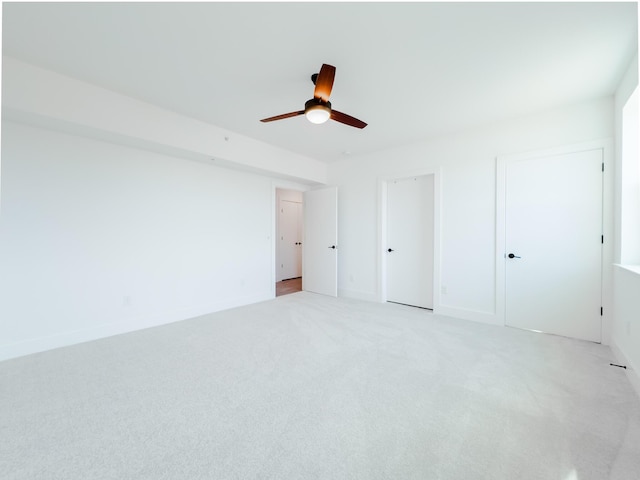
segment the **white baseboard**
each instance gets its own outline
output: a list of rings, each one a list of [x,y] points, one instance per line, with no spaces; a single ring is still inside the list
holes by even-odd
[[[454,307],[441,304],[434,306],[434,313],[440,315],[448,316],[466,320],[495,325],[503,326],[502,320],[498,318],[496,314],[492,312],[487,312],[476,310]]]
[[[274,298],[270,291],[265,293],[248,297],[238,298],[188,308],[178,309],[158,315],[134,318],[117,319],[110,323],[98,325],[83,329],[63,332],[43,337],[34,338],[10,344],[0,345],[0,361],[7,360],[28,355],[117,335],[159,326],[241,306],[268,300]]]
[[[620,349],[612,339],[610,346],[609,345],[618,363],[626,366],[625,373],[636,393],[640,398],[640,376],[638,371],[635,367],[626,356]]]

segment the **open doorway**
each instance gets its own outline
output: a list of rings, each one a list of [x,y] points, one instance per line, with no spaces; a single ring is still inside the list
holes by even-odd
[[[303,193],[299,191],[282,189],[277,188],[276,193],[276,287],[276,296],[284,295],[297,292],[302,290],[302,263],[303,233]]]

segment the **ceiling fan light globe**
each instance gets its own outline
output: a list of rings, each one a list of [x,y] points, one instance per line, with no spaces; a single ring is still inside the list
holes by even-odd
[[[312,105],[307,108],[305,112],[306,118],[312,123],[317,124],[321,124],[326,122],[330,117],[330,108],[324,105]]]

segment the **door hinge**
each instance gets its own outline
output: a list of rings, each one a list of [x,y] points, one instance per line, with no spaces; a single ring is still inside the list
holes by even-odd
[[[601,235],[601,243],[604,244],[604,237],[605,236]]]
[[[603,316],[603,307],[601,307],[600,311],[600,315]]]
[[[604,172],[605,168],[604,163],[602,163],[602,172]]]

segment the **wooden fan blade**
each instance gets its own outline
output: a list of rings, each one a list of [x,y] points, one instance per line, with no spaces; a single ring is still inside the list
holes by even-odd
[[[301,115],[305,113],[303,109],[302,111],[297,111],[271,117],[259,120],[262,122],[269,122],[284,119]]]
[[[367,123],[364,122],[351,116],[335,110],[332,110],[331,115],[331,119],[350,126],[362,129],[366,127]]]
[[[324,102],[328,102],[331,92],[334,81],[335,73],[336,70],[335,67],[327,64],[323,64],[317,78],[314,93],[314,98],[320,99]]]

